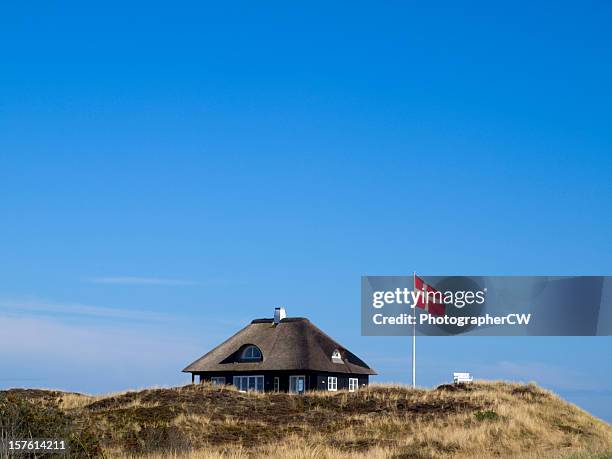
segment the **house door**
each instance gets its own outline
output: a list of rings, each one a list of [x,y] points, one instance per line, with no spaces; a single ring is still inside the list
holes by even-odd
[[[293,375],[295,376],[290,376],[289,385],[289,392],[294,393],[304,393],[305,389],[305,376],[301,375]]]

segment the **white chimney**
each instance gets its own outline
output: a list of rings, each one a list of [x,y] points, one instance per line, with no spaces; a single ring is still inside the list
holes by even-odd
[[[277,324],[283,319],[286,317],[286,313],[284,308],[282,307],[277,307],[276,309],[275,307],[274,319],[274,323]]]

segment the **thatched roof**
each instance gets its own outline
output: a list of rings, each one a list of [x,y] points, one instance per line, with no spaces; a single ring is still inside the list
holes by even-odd
[[[355,355],[336,342],[305,318],[284,318],[276,325],[272,319],[259,319],[255,320],[224,342],[185,368],[182,372],[260,371],[281,370],[307,370],[329,372],[372,375],[377,373]],[[262,351],[263,359],[257,362],[240,361],[239,354],[248,345],[255,345]],[[331,360],[335,349],[339,351],[342,358],[341,363],[335,363],[338,359]]]

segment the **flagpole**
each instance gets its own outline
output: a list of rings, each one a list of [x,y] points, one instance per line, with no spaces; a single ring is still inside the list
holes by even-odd
[[[413,315],[414,319],[413,324],[413,332],[412,353],[412,387],[415,388],[416,386],[416,304],[413,304]],[[416,272],[413,272],[413,289],[415,288],[416,282]]]

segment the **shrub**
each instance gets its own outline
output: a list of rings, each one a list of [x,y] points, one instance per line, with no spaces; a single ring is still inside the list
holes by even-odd
[[[65,440],[70,446],[70,457],[78,458],[85,457],[101,457],[102,451],[96,438],[88,429],[78,425],[75,419],[67,415],[54,405],[34,402],[9,393],[10,394],[0,394],[0,457],[10,457],[7,444],[11,440],[50,439]]]
[[[479,410],[474,413],[475,416],[477,420],[482,421],[495,420],[499,418],[499,416],[495,411],[491,410]]]

